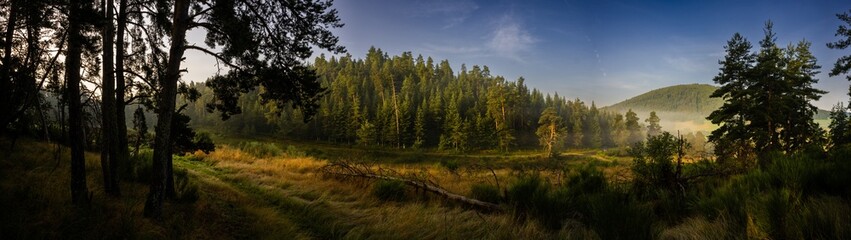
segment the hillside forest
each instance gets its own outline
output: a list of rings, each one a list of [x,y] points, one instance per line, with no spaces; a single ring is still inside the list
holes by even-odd
[[[319,106],[315,115],[309,116],[300,109],[263,103],[256,90],[245,93],[238,101],[241,113],[221,122],[221,114],[208,112],[206,103],[214,97],[211,90],[203,84],[189,83],[188,87],[202,94],[195,102],[188,102],[184,114],[190,117],[193,126],[214,129],[223,129],[231,134],[252,135],[269,133],[290,138],[353,145],[402,149],[436,149],[440,151],[462,152],[479,151],[509,152],[516,149],[540,149],[538,128],[551,120],[556,126],[556,148],[609,148],[628,145],[643,139],[646,133],[660,134],[659,118],[651,115],[644,120],[631,110],[621,113],[602,111],[593,103],[588,104],[579,99],[567,99],[557,93],[551,94],[529,88],[522,77],[513,82],[490,74],[489,67],[474,65],[468,70],[464,64],[456,74],[446,59],[437,64],[432,58],[415,57],[409,51],[392,57],[378,49],[371,48],[365,59],[356,59],[349,55],[327,59],[322,55],[313,60],[313,66],[325,91],[318,102]],[[556,119],[547,120],[541,116],[544,112],[555,114]]]

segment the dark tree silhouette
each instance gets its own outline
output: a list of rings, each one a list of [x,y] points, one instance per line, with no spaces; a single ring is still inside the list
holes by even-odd
[[[240,94],[254,89],[259,86],[265,90],[262,96],[264,100],[273,101],[282,107],[291,102],[305,110],[307,119],[316,110],[318,95],[322,90],[313,71],[304,65],[303,60],[312,55],[312,45],[337,53],[343,52],[344,48],[336,45],[338,40],[329,29],[342,26],[335,10],[331,9],[331,1],[273,1],[251,0],[223,1],[200,1],[176,0],[172,5],[170,31],[171,43],[164,77],[161,82],[157,98],[157,114],[158,118],[154,148],[153,170],[148,198],[145,207],[145,217],[159,217],[162,213],[162,205],[170,171],[173,138],[172,127],[181,62],[185,50],[197,50],[211,55],[230,68],[228,74],[215,77],[207,83],[215,90],[215,102],[210,104],[210,109],[221,110],[223,118],[241,111],[235,103]],[[186,30],[200,28],[207,31],[206,43],[209,48],[185,44]],[[158,10],[167,12],[166,1],[158,1]],[[160,23],[166,23],[166,19],[156,19]],[[216,47],[221,49],[217,52],[212,52]]]

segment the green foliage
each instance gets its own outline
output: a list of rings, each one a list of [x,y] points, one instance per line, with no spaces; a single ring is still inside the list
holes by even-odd
[[[279,156],[284,154],[286,152],[274,143],[263,142],[251,141],[246,141],[248,142],[243,142],[238,145],[239,149],[243,152],[247,153],[259,158]],[[287,151],[288,155],[290,150],[288,147]]]
[[[311,122],[303,122],[304,117],[310,115],[306,109],[264,102],[266,89],[248,89],[228,88],[233,92],[244,91],[241,98],[231,98],[232,93],[221,93],[225,80],[214,79],[206,84],[191,83],[187,86],[202,93],[198,103],[190,102],[183,111],[192,118],[192,125],[239,135],[277,134],[290,138],[348,144],[356,144],[371,147],[412,148],[416,149],[431,148],[460,152],[491,150],[506,152],[513,148],[533,148],[540,145],[536,132],[541,114],[546,108],[553,108],[557,116],[564,119],[565,137],[570,137],[571,147],[605,147],[624,146],[616,129],[625,129],[624,122],[615,120],[618,114],[596,110],[595,104],[588,105],[578,99],[568,100],[556,94],[550,95],[526,86],[522,77],[512,82],[500,76],[492,76],[487,66],[462,67],[460,72],[453,71],[446,59],[438,64],[421,64],[411,52],[405,52],[397,56],[391,56],[379,49],[373,48],[361,59],[348,56],[317,57],[310,71],[315,71],[317,79],[328,91],[317,99],[318,106]],[[208,114],[206,102],[227,103],[227,107],[214,104],[213,108],[222,108],[230,120],[222,122],[217,115]],[[227,99],[214,98],[228,95]]]
[[[694,113],[701,116],[706,116],[711,112],[719,108],[723,103],[723,99],[710,98],[710,95],[718,88],[714,86],[706,84],[689,84],[685,85],[678,85],[656,89],[615,104],[605,108],[607,110],[612,110],[622,112],[629,109],[634,111],[647,112],[655,111],[662,112],[673,112]]]
[[[152,171],[151,167],[152,163],[153,154],[153,150],[148,148],[143,148],[136,153],[129,156],[127,164],[122,164],[122,171],[120,175],[122,179],[127,179],[136,182],[143,183],[147,183],[150,179]]]
[[[832,49],[837,49],[841,50],[846,49],[851,45],[851,31],[847,30],[851,28],[851,10],[837,14],[836,13],[837,18],[842,21],[842,25],[839,26],[836,31],[835,36],[843,38],[834,42],[828,43],[827,46]],[[846,55],[836,60],[834,67],[830,70],[829,76],[838,76],[842,74],[848,74],[849,70],[851,70],[851,55]],[[851,82],[851,75],[847,75],[846,78]],[[849,91],[849,95],[851,95],[851,91]]]
[[[634,187],[640,192],[652,191],[655,187],[664,187],[670,189],[680,187],[681,182],[680,178],[682,173],[681,163],[675,162],[675,157],[681,159],[684,155],[684,151],[689,148],[689,143],[682,138],[677,138],[666,131],[656,136],[648,136],[647,142],[640,142],[635,144],[629,151],[634,158],[634,163],[632,167]]]
[[[831,122],[829,126],[829,136],[830,144],[834,146],[839,146],[851,143],[851,119],[849,119],[849,108],[845,107],[842,103],[837,103],[839,104],[835,105],[830,113]]]
[[[381,180],[373,184],[373,195],[382,200],[387,201],[405,201],[409,199],[405,184],[401,181]]]
[[[552,193],[552,187],[538,174],[522,175],[512,184],[508,188],[506,192],[506,200],[514,208],[514,214],[522,219],[524,217],[531,217],[538,220],[544,225],[552,229],[556,229],[561,226],[561,222],[567,215],[567,210],[562,208],[566,206],[557,201],[566,199],[554,197]]]
[[[652,239],[656,234],[653,226],[656,218],[653,213],[652,208],[627,194],[610,187],[603,173],[593,166],[584,166],[567,178],[567,184],[561,187],[553,187],[538,175],[533,174],[520,176],[506,191],[506,200],[513,208],[515,215],[519,217],[529,217],[536,220],[551,229],[560,229],[567,226],[575,219],[583,223],[595,232],[601,239]]]
[[[197,201],[199,197],[198,187],[197,184],[191,182],[188,173],[186,169],[178,168],[174,170],[174,177],[176,196],[177,196],[176,201],[183,203],[193,203]]]
[[[176,113],[172,119],[172,127],[171,127],[173,143],[173,154],[181,155],[199,150],[208,153],[215,150],[215,146],[211,139],[207,133],[196,133],[189,125],[190,119],[187,115]]]
[[[659,134],[661,134],[661,128],[660,124],[659,124],[661,120],[657,115],[655,111],[651,111],[649,117],[645,120],[648,124],[647,128],[647,134],[651,136],[655,136]]]
[[[751,53],[751,44],[737,32],[726,46],[725,60],[718,62],[722,65],[720,73],[712,80],[721,85],[710,97],[724,99],[724,104],[706,118],[721,126],[712,132],[709,139],[716,144],[716,153],[722,160],[731,159],[746,161],[755,153],[759,153],[762,167],[770,158],[764,154],[776,151],[791,153],[801,151],[814,142],[821,142],[822,129],[812,120],[818,109],[811,103],[818,100],[825,92],[812,87],[819,81],[814,77],[820,68],[810,50],[811,43],[804,40],[785,49],[778,47],[772,23],[768,21],[765,27],[765,37],[760,41],[759,52]]]
[[[625,127],[628,134],[627,142],[631,144],[641,141],[643,138],[641,130],[641,126],[638,121],[640,121],[636,113],[629,109],[625,115]]]
[[[201,151],[207,154],[215,150],[215,145],[209,135],[209,133],[204,132],[200,132],[194,137],[193,141],[196,149]]]
[[[851,226],[848,225],[851,223],[851,207],[846,200],[835,197],[821,197],[810,199],[804,202],[800,208],[791,218],[790,228],[797,230],[795,238],[812,239],[847,239],[851,238]]]
[[[453,173],[454,173],[458,170],[460,166],[459,165],[458,160],[454,159],[441,159],[439,163],[440,163],[440,165],[448,170]]]
[[[285,152],[286,156],[291,157],[304,157],[309,156],[308,152],[302,151],[298,149],[298,148],[292,145],[288,145]]]
[[[538,128],[536,132],[539,139],[540,144],[544,149],[545,156],[549,158],[558,156],[562,145],[565,133],[565,127],[562,118],[557,113],[555,109],[550,107],[550,108],[545,109],[538,121]]]
[[[497,186],[489,184],[482,183],[472,184],[470,191],[471,197],[478,200],[487,202],[492,203],[499,203],[503,201],[503,198],[500,190]]]

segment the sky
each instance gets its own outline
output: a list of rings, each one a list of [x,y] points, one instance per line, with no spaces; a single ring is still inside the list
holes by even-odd
[[[712,79],[718,72],[718,61],[724,57],[724,46],[735,32],[741,33],[756,46],[763,37],[763,25],[770,19],[773,23],[779,45],[783,46],[803,40],[812,42],[811,50],[822,67],[816,87],[830,92],[814,105],[827,110],[837,102],[848,101],[848,81],[843,77],[828,77],[828,73],[839,56],[851,54],[851,49],[835,50],[826,47],[826,43],[838,40],[834,34],[840,23],[835,14],[851,9],[851,0],[760,1],[696,0],[672,1],[572,1],[499,0],[487,1],[459,0],[338,0],[333,4],[345,26],[333,31],[352,56],[364,59],[368,49],[373,46],[393,56],[409,51],[416,55],[431,56],[436,62],[445,59],[451,63],[454,71],[459,72],[461,64],[488,66],[492,73],[513,81],[524,76],[528,85],[542,91],[607,106],[653,89],[680,84],[700,83],[713,84]],[[216,71],[214,60],[198,52],[186,52],[187,79],[201,82]],[[203,33],[190,31],[188,41],[202,42]]]

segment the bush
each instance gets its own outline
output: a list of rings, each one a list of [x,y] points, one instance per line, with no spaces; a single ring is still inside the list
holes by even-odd
[[[791,219],[794,221],[791,225],[797,227],[798,238],[805,239],[851,239],[851,208],[848,203],[840,198],[832,197],[822,197],[809,200],[803,204],[799,213]]]
[[[198,186],[190,181],[187,170],[183,169],[174,169],[174,180],[176,196],[178,202],[185,203],[193,203],[197,201],[199,197]]]
[[[545,182],[538,174],[520,176],[513,184],[509,186],[506,192],[506,200],[514,209],[515,216],[520,218],[529,217],[534,218],[550,229],[557,229],[561,228],[563,220],[567,218],[569,212],[567,208],[568,206],[565,201],[569,199],[553,193],[552,188],[549,183]]]
[[[588,196],[589,212],[585,215],[587,224],[598,234],[601,239],[653,239],[655,234],[653,226],[656,221],[651,207],[635,200],[631,198],[626,194],[608,191]]]
[[[453,159],[449,160],[445,159],[441,159],[440,161],[440,165],[444,167],[451,172],[454,173],[459,169],[459,164],[457,160]]]
[[[288,157],[295,158],[302,157],[306,157],[307,155],[306,153],[297,149],[298,148],[292,145],[288,145],[286,151],[286,156]]]
[[[380,199],[386,201],[405,201],[408,199],[408,195],[406,191],[405,184],[400,181],[382,180],[375,183],[373,190],[373,194]]]
[[[316,158],[328,158],[323,151],[316,148],[309,148],[309,149],[304,152],[304,153],[306,156],[310,156]]]
[[[500,192],[500,189],[493,185],[480,183],[479,184],[475,184],[471,186],[471,197],[478,200],[493,203],[500,203],[503,199]]]
[[[282,155],[285,152],[274,143],[267,143],[251,141],[249,142],[244,142],[239,145],[239,149],[242,151],[259,158],[269,157]]]
[[[142,182],[147,183],[150,179],[152,171],[152,166],[153,150],[146,148],[141,148],[137,154],[131,154],[129,158],[127,163],[121,165],[122,171],[120,176],[121,178],[136,182]]]

